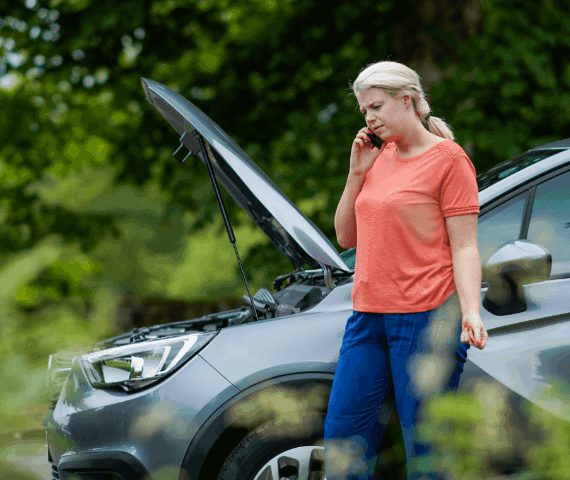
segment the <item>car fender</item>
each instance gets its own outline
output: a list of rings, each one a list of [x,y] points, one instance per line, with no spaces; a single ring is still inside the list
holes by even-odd
[[[280,416],[293,423],[310,428],[310,419],[319,418],[326,414],[334,373],[307,373],[291,374],[265,380],[249,387],[233,397],[218,408],[204,423],[193,438],[188,448],[181,467],[180,480],[196,480],[200,478],[213,478],[231,451],[247,433],[260,425]]]

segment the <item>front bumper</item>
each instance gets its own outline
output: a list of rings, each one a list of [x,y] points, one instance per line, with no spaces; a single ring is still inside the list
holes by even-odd
[[[159,383],[139,392],[130,393],[92,388],[86,378],[78,362],[74,362],[54,410],[46,420],[47,435],[50,460],[53,466],[53,479],[96,480],[149,480],[157,476],[176,479],[189,445],[199,428],[216,409],[239,392],[236,388],[200,356],[196,355],[176,372]]]

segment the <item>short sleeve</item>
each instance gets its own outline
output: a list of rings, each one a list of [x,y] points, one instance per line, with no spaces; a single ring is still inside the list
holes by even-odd
[[[452,144],[452,148],[444,148],[450,158],[449,165],[446,172],[443,177],[440,189],[440,206],[444,217],[462,215],[475,213],[479,213],[479,209],[478,188],[476,178],[476,172],[472,163],[466,154],[460,146],[456,144]]]

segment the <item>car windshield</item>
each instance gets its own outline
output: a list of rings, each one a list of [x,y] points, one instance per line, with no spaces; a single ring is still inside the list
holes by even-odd
[[[477,176],[477,183],[480,191],[509,176],[550,156],[560,153],[563,149],[557,150],[550,149],[548,150],[543,150],[531,151],[503,162],[482,173]]]

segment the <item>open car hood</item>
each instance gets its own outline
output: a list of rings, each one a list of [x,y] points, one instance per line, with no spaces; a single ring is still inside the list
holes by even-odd
[[[230,195],[268,236],[274,245],[298,267],[306,264],[319,269],[323,264],[348,272],[352,270],[347,266],[334,247],[318,227],[301,212],[243,150],[212,120],[198,108],[181,96],[158,82],[142,78],[141,82],[147,99],[165,118],[180,136],[193,130],[200,134],[207,150],[216,177]],[[204,154],[200,151],[199,155],[204,163]]]

